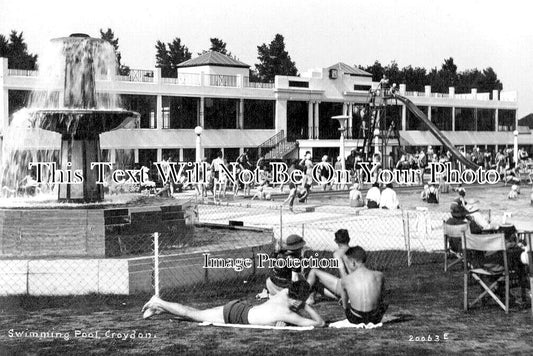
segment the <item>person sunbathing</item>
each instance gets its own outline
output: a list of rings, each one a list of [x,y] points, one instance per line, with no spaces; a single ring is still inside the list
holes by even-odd
[[[232,301],[222,306],[202,310],[176,303],[165,301],[155,295],[141,308],[145,319],[155,314],[168,313],[197,322],[208,322],[226,324],[243,324],[271,326],[289,324],[297,326],[325,326],[325,322],[314,309],[305,303],[310,293],[310,287],[306,281],[298,281],[290,284],[288,288],[277,294],[261,305],[252,305],[238,300]],[[311,318],[307,318],[300,315],[304,310]]]
[[[383,303],[383,295],[384,277],[382,273],[368,269],[365,265],[367,255],[363,248],[356,246],[348,249],[343,257],[345,266],[348,270],[349,274],[341,279],[341,298],[346,317],[351,324],[358,324],[362,323],[367,324],[371,322],[375,324],[379,323],[387,309],[388,305]]]

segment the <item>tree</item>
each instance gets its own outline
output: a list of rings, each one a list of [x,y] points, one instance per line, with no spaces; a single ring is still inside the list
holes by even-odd
[[[380,62],[376,60],[373,65],[365,67],[360,65],[358,67],[363,70],[372,74],[372,80],[376,82],[379,82],[382,78],[383,75],[385,71],[383,67]]]
[[[227,51],[226,46],[227,44],[223,41],[221,39],[215,38],[210,38],[211,45],[210,49],[211,51],[215,51],[225,55],[231,56],[231,53]]]
[[[481,92],[490,92],[493,90],[502,90],[503,86],[492,67],[489,67],[480,71],[477,69],[468,69],[461,72],[457,72],[457,66],[451,56],[442,63],[440,70],[435,67],[428,72],[425,68],[418,67],[406,66],[400,70],[396,62],[392,61],[390,65],[383,67],[380,62],[376,60],[373,65],[367,67],[359,65],[358,67],[372,74],[372,81],[379,81],[383,74],[387,74],[391,83],[405,83],[408,91],[423,91],[425,85],[431,85],[433,92],[438,92],[443,93],[448,92],[449,87],[455,87],[455,93],[469,93],[472,88],[476,88]]]
[[[117,74],[123,76],[129,75],[130,71],[129,66],[123,65],[121,63],[121,54],[119,50],[119,39],[115,37],[114,32],[109,28],[104,32],[101,28],[100,31],[101,39],[102,39],[110,43],[113,47],[115,51],[116,58],[117,64]]]
[[[269,45],[265,44],[258,46],[258,59],[260,63],[255,65],[258,77],[264,82],[273,82],[276,75],[283,75],[294,76],[298,75],[298,71],[295,65],[285,48],[284,37],[280,34],[276,34],[274,40]]]
[[[180,38],[176,37],[173,41],[167,44],[158,40],[156,43],[156,67],[161,68],[162,76],[176,78],[177,76],[177,65],[187,60],[191,59],[192,55],[186,46],[182,44]]]
[[[8,62],[9,68],[17,69],[36,70],[37,55],[28,53],[27,45],[23,36],[23,32],[17,33],[19,32],[12,30],[8,40],[4,35],[0,35],[0,57],[4,57],[8,58]]]

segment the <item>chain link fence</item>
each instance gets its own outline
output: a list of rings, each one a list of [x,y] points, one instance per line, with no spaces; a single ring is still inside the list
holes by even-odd
[[[250,201],[245,199],[218,204],[192,201],[169,204],[162,199],[160,205],[113,209],[36,211],[3,213],[0,265],[0,295],[114,295],[159,294],[165,298],[174,299],[184,293],[211,295],[241,295],[246,292],[260,292],[270,271],[258,264],[258,254],[272,255],[280,246],[280,241],[293,233],[301,235],[306,242],[304,257],[330,258],[335,249],[334,234],[338,229],[347,229],[351,238],[350,246],[360,245],[369,253],[369,267],[380,270],[407,268],[411,265],[440,262],[443,258],[442,223],[450,214],[424,209],[408,210],[355,209],[348,206],[315,205],[309,204],[296,206],[293,211],[274,201]],[[47,219],[47,230],[31,229],[31,220],[40,214],[42,219]]]

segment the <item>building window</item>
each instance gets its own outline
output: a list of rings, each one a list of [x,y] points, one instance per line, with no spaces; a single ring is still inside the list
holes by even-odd
[[[196,160],[196,150],[192,148],[184,148],[183,151],[183,162],[195,162]]]
[[[271,100],[244,100],[244,129],[274,129],[274,111],[275,101]]]
[[[156,96],[140,95],[130,95],[122,94],[121,97],[122,107],[128,110],[134,111],[140,113],[140,128],[148,128],[152,129],[157,128],[157,121],[156,106],[157,100]]]
[[[401,130],[401,125],[402,107],[398,105],[391,105],[386,107],[386,110],[384,120],[380,120],[380,130],[391,130],[391,132],[397,130]],[[357,121],[359,119],[355,118],[353,121]]]
[[[504,109],[499,109],[498,112],[498,130],[501,131],[514,131],[515,129],[516,117],[516,110]]]
[[[193,97],[185,97],[163,96],[162,100],[163,106],[163,128],[178,129],[192,129],[198,126],[199,112],[199,98]]]
[[[476,119],[476,110],[473,108],[455,108],[455,131],[475,131]]]
[[[169,158],[171,162],[178,162],[180,157],[179,155],[180,151],[180,149],[173,148],[175,149],[162,149],[162,159],[164,160],[168,160]]]
[[[288,84],[289,87],[309,88],[309,82],[305,81],[289,81]]]
[[[237,129],[237,116],[239,104],[239,99],[227,99],[209,98],[205,98],[204,116],[204,125],[206,129]]]
[[[8,90],[8,107],[9,123],[11,123],[13,113],[14,113],[27,106],[31,93],[30,91],[14,90]]]
[[[227,163],[236,162],[236,161],[240,154],[240,150],[237,146],[237,148],[224,148],[224,158]]]
[[[292,142],[301,139],[309,139],[308,132],[312,132],[312,126],[310,129],[308,126],[308,114],[309,106],[308,102],[304,101],[287,101],[287,140]]]
[[[431,120],[439,130],[448,131],[452,130],[452,107],[437,107],[431,106]]]
[[[406,111],[406,130],[413,130],[424,131],[428,130],[428,129],[425,123],[417,117],[408,109]],[[426,106],[418,106],[418,110],[419,108],[427,117],[428,113],[428,107]]]
[[[493,109],[477,109],[477,131],[494,131],[495,129],[495,110]]]

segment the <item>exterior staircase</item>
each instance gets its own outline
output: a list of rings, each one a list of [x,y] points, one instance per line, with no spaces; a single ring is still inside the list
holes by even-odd
[[[264,156],[265,159],[284,159],[288,155],[294,151],[298,146],[297,142],[289,142],[283,129],[273,136],[258,146],[259,156]]]

